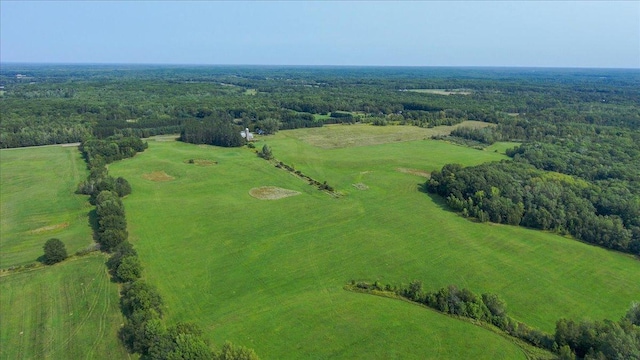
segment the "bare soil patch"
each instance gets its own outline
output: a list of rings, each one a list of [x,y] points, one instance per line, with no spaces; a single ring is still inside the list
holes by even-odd
[[[50,231],[61,229],[63,229],[69,226],[69,225],[68,221],[64,223],[46,226],[36,229],[32,230],[27,233],[31,234],[38,234]]]
[[[397,168],[396,170],[400,172],[410,174],[419,176],[427,178],[430,178],[430,172],[414,169],[404,168]]]
[[[360,190],[368,190],[369,188],[366,184],[362,183],[356,183],[351,185],[357,189]]]
[[[275,200],[297,195],[301,194],[300,192],[292,190],[277,187],[273,186],[262,186],[264,187],[253,188],[248,192],[252,197],[263,200]]]
[[[167,174],[166,172],[162,171],[153,171],[155,172],[143,174],[142,177],[147,180],[158,182],[162,182],[171,181],[175,179],[174,177]]]

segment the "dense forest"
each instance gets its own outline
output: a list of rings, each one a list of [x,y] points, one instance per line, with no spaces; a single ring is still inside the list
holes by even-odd
[[[208,119],[229,121],[239,127],[272,133],[278,130],[359,121],[381,124],[404,124],[426,127],[475,120],[501,124],[503,139],[541,139],[560,132],[583,131],[576,124],[598,128],[611,126],[622,129],[637,129],[640,125],[640,113],[637,105],[640,101],[640,72],[635,70],[539,69],[321,67],[226,67],[222,66],[198,67],[123,65],[35,65],[3,64],[0,74],[0,96],[1,106],[0,147],[5,148],[81,141],[91,136],[106,137],[116,134],[146,136],[167,133],[180,133],[187,122]],[[465,90],[446,96],[429,90]]]

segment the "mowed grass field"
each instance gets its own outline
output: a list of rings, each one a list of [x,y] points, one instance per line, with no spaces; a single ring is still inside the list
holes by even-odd
[[[108,279],[104,262],[107,258],[100,254],[95,254],[52,266],[0,277],[0,359],[127,359],[128,355],[117,338],[117,333],[124,319],[120,313],[117,287]]]
[[[144,262],[146,278],[161,289],[169,321],[197,321],[215,345],[227,340],[254,348],[262,358],[488,358],[525,358],[520,349],[510,341],[478,327],[405,302],[343,291],[343,285],[353,279],[399,284],[419,278],[429,290],[453,284],[479,292],[494,292],[506,300],[511,316],[546,331],[552,331],[558,318],[620,319],[632,301],[640,299],[640,263],[633,258],[551,234],[515,227],[475,223],[447,210],[442,201],[418,190],[426,178],[417,174],[427,173],[452,162],[470,165],[506,158],[497,151],[481,151],[430,140],[404,141],[358,146],[365,142],[356,141],[348,147],[318,147],[302,140],[314,129],[298,129],[267,137],[255,145],[269,144],[275,157],[321,182],[326,181],[343,195],[337,199],[321,192],[305,182],[255,156],[249,149],[228,149],[171,142],[149,142],[149,149],[135,157],[110,165],[110,174],[127,178],[134,190],[125,200],[130,237]],[[298,195],[278,200],[260,200],[249,196],[250,189],[262,186],[274,186],[302,192]],[[164,172],[174,179],[154,182],[145,174]],[[206,160],[207,166],[187,163],[189,159]],[[341,135],[351,139],[358,135]]]
[[[77,184],[86,178],[87,174],[86,166],[77,147],[46,146],[34,148],[0,150],[0,268],[4,268],[34,262],[43,254],[43,246],[47,239],[57,237],[65,243],[67,250],[71,254],[90,245],[93,241],[87,215],[91,209],[87,196],[74,194]]]
[[[100,254],[94,254],[52,265],[21,272],[4,272],[0,278],[0,359],[123,359],[129,357],[117,338],[117,333],[123,321],[119,308],[118,288],[107,276],[105,263],[106,257]],[[88,212],[92,209],[86,196],[74,194],[77,183],[86,178],[85,164],[77,147],[48,146],[44,147],[4,150],[0,151],[0,195],[1,202],[0,263],[2,268],[34,262],[44,253],[43,246],[47,239],[57,237],[63,241],[70,255],[92,244],[92,231],[88,222]]]

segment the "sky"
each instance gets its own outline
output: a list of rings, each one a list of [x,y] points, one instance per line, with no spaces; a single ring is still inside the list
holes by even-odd
[[[248,2],[210,1],[175,2],[169,1],[24,1],[2,0],[0,4],[0,62],[63,63],[220,64],[398,66],[478,66],[640,68],[640,1],[447,1],[313,1],[252,1]]]

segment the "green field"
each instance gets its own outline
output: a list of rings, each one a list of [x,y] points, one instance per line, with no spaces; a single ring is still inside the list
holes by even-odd
[[[640,299],[640,263],[630,257],[551,234],[516,227],[475,223],[446,210],[445,203],[418,190],[425,178],[414,174],[428,173],[451,161],[469,165],[506,158],[498,152],[476,150],[431,140],[401,141],[366,145],[366,139],[338,133],[351,126],[333,127],[337,138],[355,139],[349,148],[336,142],[324,147],[313,146],[308,139],[317,129],[283,131],[255,145],[270,144],[275,157],[321,182],[326,181],[343,195],[335,199],[259,158],[248,149],[228,149],[171,142],[149,142],[149,149],[135,157],[110,165],[110,174],[127,178],[134,190],[125,200],[130,236],[145,266],[146,277],[159,288],[165,300],[169,321],[196,321],[216,345],[226,340],[255,349],[262,358],[394,357],[399,358],[523,358],[518,347],[496,334],[417,306],[395,300],[347,292],[341,289],[350,279],[400,283],[421,279],[429,291],[453,283],[478,293],[493,292],[506,299],[511,316],[546,331],[552,331],[558,317],[620,319],[632,301]],[[259,200],[248,195],[252,188],[271,185],[302,192],[297,196],[276,200]],[[157,178],[170,181],[151,181],[148,174],[163,172],[170,176]],[[186,163],[188,159],[200,160],[209,167]],[[364,183],[366,190],[352,186]],[[377,127],[384,133],[391,127]]]
[[[278,135],[290,138],[297,139],[319,148],[328,149],[385,144],[395,142],[404,142],[408,141],[429,139],[434,136],[445,135],[449,135],[452,130],[458,127],[464,127],[481,128],[493,125],[488,123],[475,121],[466,121],[452,126],[439,126],[431,128],[423,128],[412,126],[374,126],[367,124],[339,125],[328,125],[316,128],[298,129],[282,132]]]
[[[74,194],[77,184],[87,177],[86,166],[77,147],[48,146],[35,148],[4,150],[0,151],[0,207],[1,211],[0,242],[0,268],[34,262],[43,254],[43,246],[47,239],[54,237],[61,239],[65,244],[69,253],[85,248],[93,242],[91,229],[88,220],[88,214],[91,208],[86,196]]]
[[[49,267],[0,277],[0,359],[125,359],[129,357],[118,341],[117,332],[123,320],[119,310],[117,287],[109,281],[104,263],[106,257],[96,254]]]

